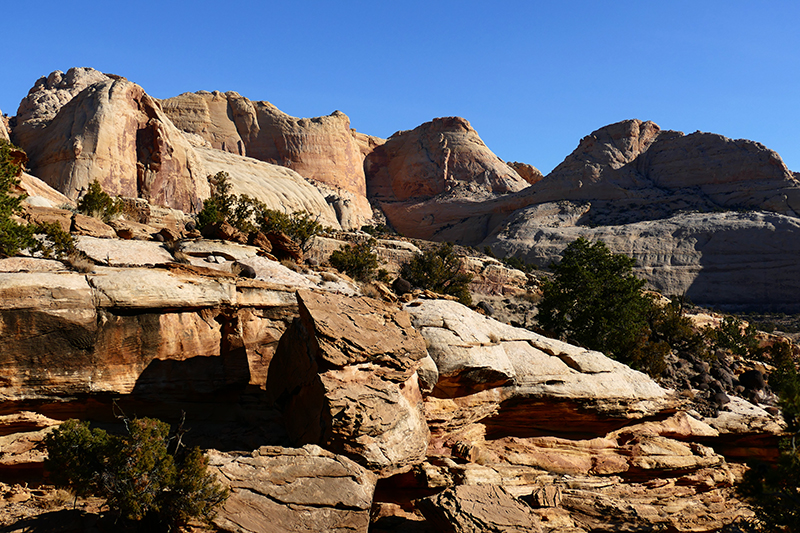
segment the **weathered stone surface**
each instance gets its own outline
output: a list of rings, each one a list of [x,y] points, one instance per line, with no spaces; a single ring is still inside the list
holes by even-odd
[[[253,102],[234,92],[187,93],[162,101],[163,109],[179,129],[202,136],[214,148],[291,168],[305,177],[352,192],[362,197],[366,196],[363,162],[364,158],[351,130],[349,118],[338,110],[328,116],[304,119],[289,116],[268,102]]]
[[[152,240],[153,236],[158,230],[150,226],[133,221],[127,220],[123,218],[116,218],[109,221],[108,225],[112,227],[119,238],[127,240],[138,240],[147,241]]]
[[[82,235],[95,238],[113,239],[117,237],[115,229],[97,218],[77,213],[76,213],[72,216],[71,223],[72,221],[71,232],[77,235]]]
[[[375,476],[346,457],[335,455],[316,446],[309,445],[299,449],[263,447],[249,455],[212,452],[210,456],[210,467],[231,490],[231,495],[213,523],[219,530],[233,533],[300,532],[320,531],[333,532],[368,532],[369,517],[376,481]]]
[[[509,162],[508,165],[513,169],[529,184],[534,184],[540,181],[544,178],[543,174],[535,167],[529,164],[517,162]]]
[[[25,172],[24,171],[20,177],[20,182],[19,187],[28,196],[25,201],[26,204],[34,206],[57,208],[67,207],[71,208],[75,208],[75,201],[62,194],[40,179]]]
[[[57,272],[67,270],[61,261],[40,258],[16,256],[17,257],[0,258],[0,272]]]
[[[434,524],[438,531],[453,533],[477,533],[481,532],[504,533],[516,532],[541,533],[542,529],[538,517],[529,506],[513,497],[500,485],[463,485],[448,489],[437,495],[417,501],[416,506],[430,522]]]
[[[396,133],[369,155],[365,163],[370,198],[382,202],[405,201],[411,199],[429,198],[448,192],[456,193],[467,191],[477,196],[483,193],[484,197],[522,190],[527,184],[518,174],[489,150],[465,119],[457,117],[447,117],[433,120],[420,126],[413,130]]]
[[[266,204],[268,208],[283,212],[306,211],[318,217],[319,224],[337,229],[341,228],[335,209],[327,201],[325,196],[315,186],[308,182],[299,174],[291,169],[218,150],[196,146],[195,151],[202,161],[208,175],[214,175],[219,172],[227,172],[233,193],[241,195],[245,194]]]
[[[425,353],[424,342],[411,325],[408,315],[377,300],[298,291],[300,317],[281,339],[267,378],[267,392],[284,413],[289,435],[299,443],[319,443],[339,453],[344,453],[384,477],[402,471],[423,460],[428,444],[429,432],[422,413],[422,399],[415,370]]]
[[[24,217],[31,223],[36,224],[55,223],[64,231],[69,232],[71,228],[71,220],[74,214],[69,210],[47,207],[28,205],[25,209]]]
[[[648,221],[616,226],[587,227],[581,226],[548,227],[522,216],[512,221],[488,241],[498,255],[514,255],[534,264],[545,265],[557,258],[569,243],[581,236],[593,241],[603,240],[613,252],[633,256],[637,261],[636,273],[649,281],[652,287],[664,294],[686,294],[693,302],[717,306],[771,307],[790,311],[796,308],[800,292],[798,264],[793,258],[800,254],[800,245],[794,237],[800,230],[800,219],[768,212],[727,212],[723,213],[687,213],[656,221]]]
[[[154,203],[191,211],[198,209],[209,192],[205,176],[191,146],[163,113],[158,102],[147,95],[141,87],[117,76],[109,76],[91,69],[70,69],[66,74],[56,71],[37,82],[20,105],[12,139],[30,156],[30,172],[74,200],[96,179],[108,194],[146,198]]]
[[[439,369],[440,377],[437,386],[443,398],[473,394],[486,389],[508,385],[517,393],[596,401],[598,405],[604,402],[611,404],[625,399],[642,402],[640,414],[668,405],[671,401],[669,392],[659,386],[647,376],[600,354],[545,337],[524,329],[512,327],[475,312],[456,302],[444,300],[418,300],[404,306],[428,344],[428,349]],[[492,380],[481,380],[481,374],[502,376],[488,387]]]
[[[162,243],[151,241],[130,241],[113,238],[103,238],[87,235],[81,235],[75,238],[77,249],[85,254],[96,263],[108,266],[139,266],[164,264],[174,261],[173,257],[164,247]]]

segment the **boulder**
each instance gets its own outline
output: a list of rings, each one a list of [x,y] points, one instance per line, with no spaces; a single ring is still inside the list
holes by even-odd
[[[145,93],[141,87],[121,77],[106,75],[92,69],[72,68],[66,74],[56,71],[38,80],[21,104],[17,114],[17,124],[13,132],[13,141],[26,151],[30,159],[30,172],[70,198],[75,199],[95,180],[111,195],[146,198],[154,203],[189,211],[198,210],[209,191],[203,169],[192,148],[164,114],[158,102]]]
[[[117,233],[114,228],[104,223],[101,219],[77,213],[72,216],[72,223],[71,232],[76,235],[80,235],[97,238],[113,239],[117,237]]]
[[[522,533],[541,533],[542,529],[539,518],[530,506],[509,494],[502,486],[489,484],[481,485],[461,485],[446,490],[434,496],[418,500],[416,506],[438,531],[450,533],[478,533],[482,532],[503,533],[517,532]]]
[[[318,443],[338,453],[343,453],[382,476],[401,472],[424,459],[430,435],[422,411],[422,398],[416,373],[419,362],[426,354],[424,342],[412,326],[407,314],[382,302],[368,298],[353,298],[298,290],[297,297],[301,316],[282,337],[267,379],[267,392],[284,414],[289,435],[298,443]]]
[[[136,240],[147,241],[152,240],[154,235],[159,231],[151,226],[122,218],[116,218],[109,221],[108,225],[113,228],[119,238],[126,240]]]
[[[209,467],[231,491],[230,496],[214,520],[214,526],[220,531],[235,533],[290,532],[324,531],[329,532],[367,532],[376,479],[372,473],[345,457],[328,452],[316,446],[309,445],[298,449],[274,447],[262,447],[250,454],[211,452]]]
[[[49,224],[56,223],[64,232],[69,232],[71,229],[73,214],[70,210],[30,205],[26,205],[24,216],[30,223],[37,224]]]

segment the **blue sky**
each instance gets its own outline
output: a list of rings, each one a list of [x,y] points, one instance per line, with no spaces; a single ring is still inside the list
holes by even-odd
[[[574,149],[582,137],[607,124],[630,118],[654,121],[663,128],[691,132],[698,130],[756,140],[777,151],[792,170],[800,170],[800,3],[791,1],[565,1],[370,1],[140,1],[135,2],[42,0],[35,2],[5,2],[0,9],[5,46],[0,71],[0,110],[11,115],[36,79],[53,71],[82,65],[125,76],[159,99],[197,90],[234,90],[253,100],[267,100],[291,115],[304,117],[324,115],[338,109],[347,114],[356,130],[383,137],[441,116],[459,115],[469,120],[489,147],[502,159],[527,162],[547,173]]]

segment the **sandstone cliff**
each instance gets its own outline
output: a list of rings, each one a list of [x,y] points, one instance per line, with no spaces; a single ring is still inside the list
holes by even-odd
[[[480,211],[480,216],[486,214],[481,203],[496,197],[524,189],[528,184],[517,172],[491,152],[468,122],[459,116],[434,119],[410,131],[402,131],[395,134],[384,144],[375,148],[365,159],[368,194],[371,200],[379,205],[392,225],[403,234],[433,240],[475,240],[474,234],[485,230],[485,222],[476,230],[472,221],[465,224],[463,211]],[[455,223],[460,226],[454,230],[455,235],[446,232],[452,229]]]
[[[202,92],[187,93],[162,101],[163,109],[177,127],[187,132],[199,135],[211,143],[213,148],[291,168],[304,177],[353,195],[352,203],[362,221],[371,218],[371,210],[366,199],[366,187],[364,175],[364,152],[381,141],[351,131],[349,117],[338,111],[324,117],[298,118],[287,115],[268,102],[253,102],[234,92]]]
[[[10,140],[10,134],[9,136],[7,121],[5,116],[0,110],[0,138],[7,140]]]
[[[211,452],[211,466],[233,493],[214,522],[219,531],[262,531],[264,519],[286,530],[375,531],[456,531],[475,523],[502,530],[581,533],[626,528],[713,532],[753,513],[735,495],[731,484],[743,471],[728,450],[748,437],[749,453],[766,453],[782,426],[768,412],[737,397],[709,418],[686,412],[681,399],[646,376],[596,353],[504,324],[446,299],[409,298],[403,307],[358,295],[358,288],[311,272],[300,274],[261,256],[255,248],[215,241],[186,240],[177,247],[194,265],[172,263],[169,250],[134,251],[133,242],[120,243],[138,263],[127,266],[97,266],[85,273],[67,271],[55,261],[28,259],[27,273],[12,264],[0,277],[0,317],[8,334],[0,351],[0,397],[1,474],[36,476],[44,456],[36,448],[49,427],[73,415],[114,426],[113,409],[176,420],[184,410],[193,428],[184,439],[222,450]],[[236,278],[224,268],[232,259],[254,267],[255,279]],[[81,246],[115,264],[119,260],[99,249],[112,239],[81,240]],[[155,249],[161,243],[136,241]]]
[[[20,106],[12,134],[12,140],[29,154],[30,172],[74,200],[96,179],[109,194],[146,198],[154,203],[195,212],[209,193],[208,185],[192,148],[162,112],[159,103],[147,95],[141,87],[118,76],[109,76],[91,69],[74,68],[64,74],[59,71],[38,80]]]

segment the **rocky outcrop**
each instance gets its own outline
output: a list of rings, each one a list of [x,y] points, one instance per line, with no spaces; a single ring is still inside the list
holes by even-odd
[[[402,131],[395,134],[382,145],[375,148],[365,161],[368,196],[382,208],[392,226],[402,234],[432,240],[466,241],[473,233],[485,231],[487,220],[466,222],[477,210],[481,219],[486,213],[481,203],[498,196],[522,190],[529,185],[514,170],[489,150],[467,120],[457,117],[434,119],[410,131]]]
[[[484,484],[482,485],[461,485],[444,491],[434,496],[420,500],[416,504],[431,525],[438,531],[452,533],[475,533],[480,532],[503,533],[509,532],[530,533],[542,533],[539,519],[530,506],[512,496],[499,485]]]
[[[509,162],[508,165],[513,169],[528,183],[532,185],[542,180],[545,176],[537,168],[529,164],[518,162]]]
[[[224,484],[230,488],[231,495],[213,522],[220,532],[242,533],[272,531],[291,532],[324,531],[329,532],[367,532],[376,478],[372,473],[345,457],[333,454],[315,446],[310,445],[299,449],[272,447],[262,447],[250,454],[227,454],[216,452],[211,454],[210,465]]]
[[[316,442],[338,453],[343,453],[382,476],[394,474],[422,461],[426,452],[429,434],[422,412],[422,397],[415,372],[420,360],[426,355],[424,342],[412,326],[407,314],[378,301],[367,298],[355,299],[298,290],[300,316],[282,338],[267,380],[267,391],[284,414],[289,435],[299,444]]]
[[[563,200],[592,202],[593,212],[592,224],[600,224],[659,219],[681,210],[697,210],[744,209],[765,210],[795,216],[800,212],[800,185],[777,153],[756,142],[745,140],[732,140],[717,134],[697,132],[687,135],[677,131],[661,130],[655,123],[629,120],[601,128],[583,139],[575,150],[541,182],[524,194],[535,203]]]
[[[435,119],[412,130],[395,133],[382,145],[376,148],[367,158],[365,165],[370,198],[382,202],[401,201],[430,198],[445,193],[467,193],[476,197],[515,192],[523,189],[528,185],[518,174],[489,150],[467,120],[459,117],[447,117]]]
[[[0,110],[0,139],[5,139],[6,141],[10,141],[10,137],[6,120],[5,116]]]
[[[299,211],[305,211],[314,215],[322,225],[336,229],[341,228],[340,220],[332,198],[330,203],[327,197],[316,187],[293,170],[277,165],[262,162],[251,158],[236,155],[196,145],[195,150],[208,175],[214,175],[219,172],[227,172],[233,194],[246,195],[265,203],[268,208],[288,213]],[[367,218],[356,216],[350,220],[341,220],[352,224],[360,224]]]
[[[30,172],[74,200],[96,179],[108,194],[145,198],[156,204],[178,208],[188,212],[198,210],[204,198],[209,195],[208,184],[191,147],[163,113],[158,102],[147,95],[141,87],[118,76],[108,76],[91,69],[72,69],[65,74],[58,71],[38,81],[20,105],[12,139],[29,154]]]
[[[718,307],[775,309],[796,312],[800,286],[796,281],[800,273],[795,259],[800,253],[795,236],[800,229],[800,222],[797,218],[766,212],[689,213],[676,215],[666,219],[613,226],[591,227],[547,222],[541,215],[543,205],[517,213],[485,242],[499,255],[514,255],[539,266],[545,266],[555,259],[569,243],[579,237],[604,241],[613,252],[629,255],[637,260],[636,274],[648,280],[652,287],[664,294],[684,294],[694,302]],[[559,212],[569,221],[566,210],[554,205],[554,212]],[[552,215],[549,220],[556,220],[557,215]]]
[[[164,110],[178,128],[190,133],[197,134],[209,141],[214,148],[290,168],[307,178],[351,192],[362,197],[366,196],[363,165],[364,156],[360,147],[369,142],[357,142],[350,128],[349,118],[338,110],[327,116],[307,119],[292,117],[282,112],[268,102],[260,101],[253,102],[234,92],[201,92],[185,93],[162,102]]]

